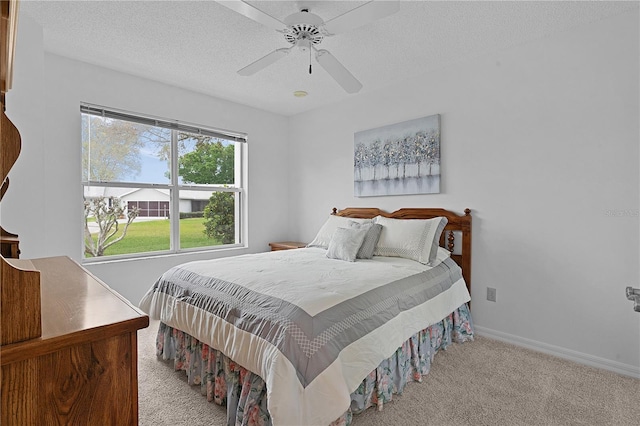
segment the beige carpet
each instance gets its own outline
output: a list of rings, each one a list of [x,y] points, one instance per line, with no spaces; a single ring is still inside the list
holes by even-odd
[[[380,412],[370,409],[355,417],[353,424],[357,426],[424,425],[640,425],[640,380],[588,367],[486,338],[477,337],[475,341],[461,345],[455,344],[437,354],[430,373],[422,382],[409,384],[402,395],[398,396]],[[174,372],[172,366],[156,359],[154,345],[158,322],[152,321],[150,327],[139,332],[139,401],[140,425],[226,425],[226,409],[205,401],[198,388],[187,386],[184,372]]]

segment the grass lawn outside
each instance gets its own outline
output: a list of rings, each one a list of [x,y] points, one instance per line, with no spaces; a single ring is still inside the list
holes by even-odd
[[[153,220],[135,221],[129,226],[125,238],[105,250],[104,256],[170,250],[170,223],[169,219],[161,219],[159,220]],[[213,246],[221,244],[216,238],[208,238],[204,233],[204,218],[189,218],[187,219],[180,219],[180,248],[189,248]],[[120,225],[119,231],[117,235],[119,236],[124,226]]]

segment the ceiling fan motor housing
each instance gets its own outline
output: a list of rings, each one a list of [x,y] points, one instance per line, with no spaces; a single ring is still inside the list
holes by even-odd
[[[283,22],[288,26],[284,31],[284,36],[287,42],[293,45],[297,45],[303,51],[310,49],[311,45],[317,45],[323,40],[324,35],[320,28],[325,23],[318,15],[308,12],[308,9],[302,9],[302,11],[288,16]]]

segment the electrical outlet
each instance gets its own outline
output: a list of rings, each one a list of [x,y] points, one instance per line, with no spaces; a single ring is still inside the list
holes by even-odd
[[[487,287],[487,300],[489,301],[496,302],[496,289],[494,288]]]

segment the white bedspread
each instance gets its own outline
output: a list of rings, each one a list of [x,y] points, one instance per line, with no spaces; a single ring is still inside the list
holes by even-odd
[[[408,259],[380,257],[351,263],[326,258],[324,249],[309,248],[187,263],[169,271],[159,281],[180,284],[180,278],[190,274],[208,290],[215,284],[228,287],[233,295],[247,291],[254,306],[238,317],[225,317],[193,302],[195,289],[188,284],[180,295],[158,290],[158,282],[143,298],[139,306],[154,319],[158,319],[170,326],[184,331],[223,353],[247,369],[261,376],[267,384],[269,410],[274,425],[327,425],[344,413],[350,405],[350,396],[366,375],[392,354],[410,336],[445,317],[471,298],[461,277],[436,295],[423,302],[394,313],[392,318],[374,326],[361,337],[340,349],[326,367],[306,381],[301,377],[300,364],[294,365],[289,354],[282,350],[282,336],[276,339],[264,338],[271,332],[263,328],[272,327],[271,322],[259,326],[261,333],[251,332],[245,326],[246,318],[257,316],[268,305],[279,303],[285,308],[290,305],[301,315],[313,321],[329,312],[340,311],[342,306],[370,299],[372,294],[387,290],[388,283],[405,282],[433,268]],[[296,337],[292,341],[306,347],[310,354],[330,340],[332,335],[341,333],[330,327],[321,334]],[[434,268],[453,269],[458,267],[450,260]],[[290,327],[285,319],[285,334],[295,334],[296,324]],[[355,321],[361,313],[351,314],[354,319],[342,322]],[[235,309],[235,299],[227,305]]]

